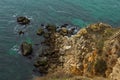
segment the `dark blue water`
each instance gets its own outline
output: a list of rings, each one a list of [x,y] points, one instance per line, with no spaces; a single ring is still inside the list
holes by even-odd
[[[30,42],[34,44],[37,40],[39,43],[40,38],[36,36],[35,37],[37,26],[38,28],[41,23],[53,23],[59,25],[64,23],[68,23],[74,25],[78,25],[76,26],[82,27],[86,26],[88,24],[98,22],[103,22],[108,23],[116,27],[116,26],[120,25],[120,0],[0,0],[0,80],[30,80],[32,76],[32,68],[33,70],[32,63],[31,64],[30,61],[19,54],[19,46],[22,41],[26,41]],[[16,21],[16,17],[21,15],[24,16],[26,16],[31,19],[31,24],[26,28],[17,24]],[[24,29],[24,30],[26,32],[24,36],[18,36],[17,31],[21,29]]]

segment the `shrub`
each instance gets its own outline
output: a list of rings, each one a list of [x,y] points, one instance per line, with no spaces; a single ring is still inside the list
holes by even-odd
[[[100,75],[104,74],[107,68],[107,66],[106,62],[102,59],[97,59],[94,66],[95,70],[95,73],[102,74]]]

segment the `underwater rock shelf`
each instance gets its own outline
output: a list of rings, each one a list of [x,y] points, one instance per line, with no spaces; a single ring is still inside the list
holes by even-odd
[[[64,74],[67,74],[77,76],[85,76],[91,78],[95,77],[95,76],[107,78],[109,80],[120,80],[112,77],[111,76],[111,75],[116,73],[116,74],[118,73],[112,70],[116,70],[113,67],[115,66],[117,61],[120,56],[120,28],[112,28],[110,25],[102,23],[95,23],[97,24],[92,24],[87,26],[87,27],[80,29],[76,34],[75,32],[75,28],[71,28],[70,30],[66,28],[67,24],[62,26],[58,28],[54,25],[49,25],[51,24],[46,25],[45,28],[39,28],[37,32],[35,33],[39,36],[44,37],[44,41],[41,44],[40,50],[42,46],[46,46],[46,48],[44,48],[38,53],[31,53],[34,54],[39,54],[39,55],[35,57],[34,64],[34,65],[39,72],[46,75],[55,73],[60,71]],[[30,54],[29,54],[32,48],[31,49],[31,45],[24,43],[25,47],[22,47],[22,52],[28,56],[27,54],[32,55]],[[89,79],[87,80],[91,80],[93,79]]]

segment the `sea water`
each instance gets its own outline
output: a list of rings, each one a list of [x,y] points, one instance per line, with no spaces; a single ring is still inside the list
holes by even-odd
[[[29,60],[20,55],[19,46],[23,41],[27,41],[33,44],[37,42],[39,43],[40,37],[36,36],[36,31],[38,27],[39,27],[41,23],[45,24],[48,23],[52,23],[58,25],[60,25],[66,23],[78,26],[82,28],[89,24],[98,22],[102,22],[107,23],[115,27],[120,26],[120,0],[0,0],[0,80],[29,80],[31,79],[33,74],[32,69],[34,68]],[[18,25],[16,22],[16,18],[19,16],[26,16],[31,20],[31,24],[26,27],[24,26]],[[25,31],[25,35],[21,35],[21,36],[18,35],[18,31],[21,30],[21,29]]]

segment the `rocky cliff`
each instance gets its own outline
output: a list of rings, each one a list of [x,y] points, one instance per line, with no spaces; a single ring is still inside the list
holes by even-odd
[[[100,77],[108,78],[108,77],[112,80],[119,80],[119,77],[115,77],[120,75],[116,75],[116,69],[118,70],[117,72],[119,73],[119,59],[118,59],[120,56],[120,28],[112,28],[110,25],[102,23],[95,23],[97,24],[92,24],[87,26],[87,27],[80,29],[75,35],[71,34],[72,31],[70,31],[65,27],[64,26],[62,27],[57,31],[56,27],[52,25],[47,25],[47,26],[46,30],[42,29],[39,29],[38,33],[44,37],[44,42],[42,42],[42,46],[47,46],[40,52],[38,56],[36,56],[34,63],[34,65],[40,73],[45,74],[52,74],[58,72],[62,72],[63,74],[67,74],[77,76],[83,76],[88,77],[93,79],[93,78],[97,76]],[[75,79],[70,79],[73,80]]]

